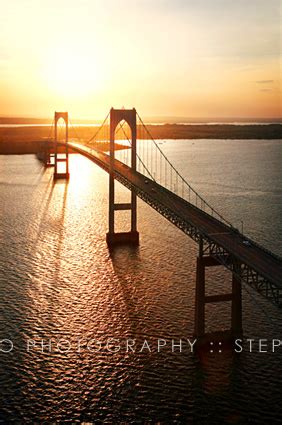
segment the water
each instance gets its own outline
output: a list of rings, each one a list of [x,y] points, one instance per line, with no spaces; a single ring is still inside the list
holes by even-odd
[[[0,156],[1,243],[0,272],[0,338],[12,339],[15,349],[10,353],[1,353],[0,394],[0,423],[149,423],[278,423],[281,416],[281,377],[278,373],[282,358],[281,351],[260,353],[256,343],[254,351],[250,353],[247,348],[239,355],[227,350],[222,353],[208,353],[200,357],[193,355],[185,346],[182,353],[171,351],[171,340],[192,338],[193,328],[196,245],[188,238],[143,202],[138,200],[138,225],[141,239],[139,248],[120,247],[110,254],[104,241],[107,229],[108,175],[89,161],[77,155],[72,155],[70,163],[71,178],[68,185],[63,182],[52,183],[52,169],[45,170],[33,156]],[[161,147],[192,185],[231,220],[240,222],[243,217],[245,232],[282,256],[281,225],[282,199],[281,141],[198,141],[166,141]],[[281,311],[246,287],[243,292],[244,338],[281,339]],[[210,305],[207,309],[207,329],[212,330],[225,328],[230,321],[230,305]],[[229,291],[230,275],[220,267],[208,272],[208,293]],[[118,211],[117,216],[119,230],[128,230],[128,212]],[[38,342],[42,339],[46,342],[45,353],[41,353],[39,344],[27,351],[27,340]],[[123,202],[129,199],[128,191],[118,184],[117,200]],[[126,352],[125,345],[128,338],[136,339],[137,352]],[[114,345],[121,348],[115,353],[107,351],[106,342],[115,337]],[[157,341],[161,338],[167,340],[167,346],[157,353]],[[139,352],[145,338],[152,349]],[[86,345],[91,339],[95,351],[87,350]],[[55,343],[58,339],[65,348],[60,351]],[[53,343],[51,353],[46,347],[49,340]]]
[[[281,140],[219,140],[215,141],[203,140],[195,141],[177,141],[178,150],[175,150],[173,142],[162,144],[161,148],[168,156],[179,171],[197,191],[201,193],[205,199],[237,227],[245,233],[282,257],[282,188],[281,184],[282,178],[281,162],[282,158],[282,145]]]

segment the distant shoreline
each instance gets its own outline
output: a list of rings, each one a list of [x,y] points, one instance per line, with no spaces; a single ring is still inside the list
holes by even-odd
[[[163,125],[148,125],[147,127],[155,139],[282,139],[282,124],[254,124],[250,125],[212,124],[206,124],[202,125],[198,124],[194,125],[168,124]]]
[[[147,128],[155,139],[197,139],[201,138],[210,139],[216,138],[217,139],[278,139],[282,138],[282,124],[274,123],[276,124],[244,124],[246,125],[225,124],[146,124]],[[50,137],[50,127],[45,125],[31,125],[22,127],[0,127],[0,142],[7,141],[23,141],[42,140]],[[69,136],[72,138],[77,138],[77,135],[83,139],[87,140],[97,132],[98,126],[93,126],[84,125],[76,129],[69,125]]]
[[[282,139],[282,124],[273,124],[237,125],[223,124],[219,125],[215,124],[194,125],[176,124],[165,124],[161,125],[147,125],[147,128],[155,140],[174,139],[241,139],[263,139],[267,140],[278,139]],[[20,153],[36,153],[41,143],[47,140],[50,135],[50,128],[47,126],[27,126],[23,127],[0,127],[0,154]],[[79,127],[80,141],[85,142],[91,138],[97,131],[97,127],[89,126]],[[69,127],[69,139],[77,139],[77,131],[71,127]],[[149,136],[143,135],[144,139]]]
[[[200,118],[167,116],[148,116],[143,118],[143,120],[146,125],[152,124],[157,125],[171,125],[175,124],[194,125],[192,124],[201,125],[222,125],[226,124],[233,125],[239,125],[282,124],[282,117],[256,118],[228,117],[229,118],[215,117],[204,117]],[[21,117],[23,116],[16,117],[8,116],[0,116],[0,125],[38,125],[36,126],[45,125],[49,125],[53,121],[53,117],[49,118]],[[77,119],[72,117],[71,121],[75,125],[99,125],[104,121],[97,119]]]

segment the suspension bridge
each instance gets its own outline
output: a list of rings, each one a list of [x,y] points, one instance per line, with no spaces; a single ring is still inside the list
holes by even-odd
[[[249,286],[278,306],[282,307],[282,259],[244,235],[198,194],[178,171],[153,138],[148,129],[135,109],[116,109],[112,108],[100,127],[95,130],[95,134],[87,140],[82,140],[77,134],[79,130],[71,124],[67,112],[56,112],[44,150],[38,155],[46,166],[54,165],[54,178],[69,178],[69,149],[88,158],[109,174],[109,228],[106,237],[109,247],[122,243],[139,244],[139,234],[137,227],[137,197],[139,197],[197,243],[199,248],[196,269],[195,314],[195,326],[194,333],[196,337],[203,337],[205,333],[205,307],[206,303],[231,302],[231,336],[242,335],[242,284]],[[205,286],[205,268],[223,266],[232,273],[232,288],[230,292],[216,295],[206,295]],[[131,230],[127,232],[115,232],[115,214],[116,210],[130,210]],[[118,181],[131,192],[131,201],[127,203],[116,203],[115,198],[115,181]],[[68,133],[70,124],[76,136],[75,140],[69,140]],[[58,135],[62,129],[58,123],[64,120],[63,139]],[[123,144],[124,149],[116,150],[118,142]],[[105,152],[105,143],[109,150]],[[103,150],[98,148],[103,145]]]

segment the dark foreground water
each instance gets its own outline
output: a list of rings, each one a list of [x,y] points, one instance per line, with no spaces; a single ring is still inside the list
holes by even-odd
[[[244,351],[239,355],[227,349],[197,356],[190,352],[186,339],[192,338],[193,326],[196,246],[192,241],[140,200],[138,206],[138,225],[141,239],[139,248],[120,247],[110,254],[105,242],[107,227],[108,175],[85,158],[73,155],[71,159],[71,178],[68,185],[61,181],[53,185],[52,169],[45,170],[33,156],[0,156],[0,250],[0,339],[12,340],[14,347],[10,353],[0,353],[0,423],[38,424],[61,423],[127,423],[266,424],[281,423],[281,371],[282,347],[271,353],[272,339],[281,339],[282,312],[248,288],[243,288]],[[282,141],[185,141],[166,141],[161,147],[195,188],[239,227],[244,221],[244,231],[282,256]],[[223,329],[230,324],[230,304],[210,305],[207,309],[207,330]],[[229,289],[230,275],[219,267],[208,273],[208,290],[213,293]],[[117,212],[119,229],[128,229],[128,213]],[[118,200],[126,201],[129,195],[125,189],[118,185]],[[183,352],[172,352],[172,339],[176,345],[182,338]],[[258,339],[266,339],[266,353],[259,353]],[[126,341],[136,341],[133,350],[126,351]],[[246,338],[255,338],[252,353]],[[11,347],[7,341],[0,344],[3,351]],[[157,350],[157,340],[166,345]]]

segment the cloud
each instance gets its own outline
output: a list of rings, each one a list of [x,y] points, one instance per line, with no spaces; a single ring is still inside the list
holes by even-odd
[[[258,84],[273,84],[274,82],[273,78],[272,80],[268,79],[270,80],[260,80],[254,81]]]
[[[273,90],[269,88],[263,88],[265,89],[260,89],[261,92],[270,92]]]

